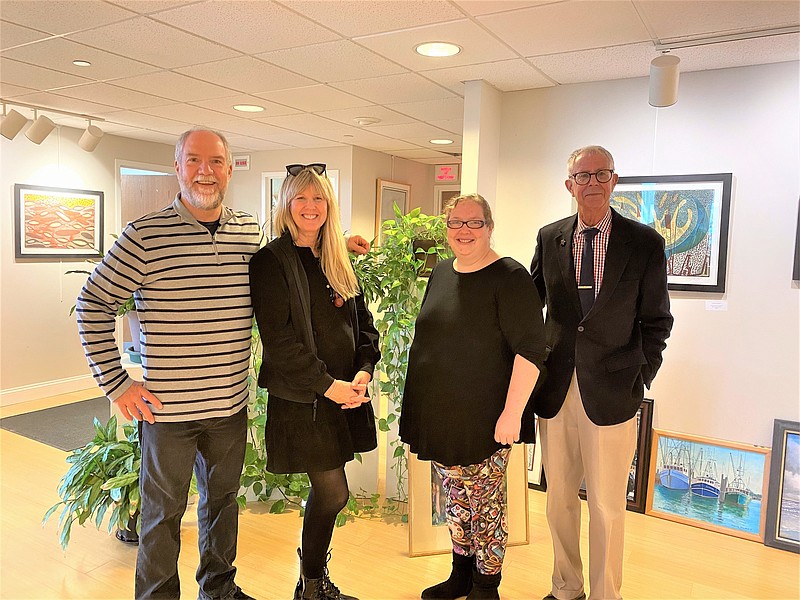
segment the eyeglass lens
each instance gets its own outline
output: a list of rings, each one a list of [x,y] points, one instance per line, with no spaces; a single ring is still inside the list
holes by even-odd
[[[317,173],[320,177],[326,173],[326,164],[322,163],[314,163],[306,165],[300,164],[295,164],[287,165],[286,168],[288,175],[296,176],[305,169],[310,169]]]
[[[597,182],[600,183],[606,183],[611,180],[613,174],[613,170],[606,169],[602,169],[594,173],[586,172],[579,172],[572,175],[572,176],[576,183],[583,185],[588,184],[591,179],[591,176],[594,175]]]
[[[458,229],[462,228],[464,224],[470,229],[480,229],[485,225],[485,221],[481,220],[471,220],[465,221],[453,219],[454,220],[448,220],[446,224],[448,228],[453,229]]]

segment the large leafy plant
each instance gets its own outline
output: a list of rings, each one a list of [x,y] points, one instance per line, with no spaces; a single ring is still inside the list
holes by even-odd
[[[76,521],[80,526],[89,522],[100,528],[109,510],[108,531],[127,529],[138,510],[140,497],[138,484],[141,455],[137,427],[133,424],[123,424],[124,439],[117,440],[117,420],[113,415],[105,426],[94,418],[95,437],[83,447],[72,451],[66,460],[71,466],[60,482],[58,490],[61,501],[50,508],[44,516],[43,522],[47,521],[53,513],[62,508],[59,520],[59,537],[62,548],[66,549],[70,539],[72,526]]]
[[[424,215],[418,207],[404,216],[395,204],[395,219],[384,222],[380,244],[366,255],[355,259],[354,266],[367,301],[377,307],[376,324],[381,336],[380,343],[382,358],[378,365],[379,375],[375,377],[381,394],[387,398],[390,409],[388,415],[379,419],[378,426],[381,431],[396,433],[405,382],[409,351],[414,335],[414,327],[427,281],[423,277],[427,272],[427,265],[431,256],[437,260],[450,256],[444,217]],[[390,441],[391,467],[397,479],[397,492],[394,501],[403,502],[407,500],[406,484],[408,459],[402,443],[395,434]],[[373,497],[367,508],[376,504]]]

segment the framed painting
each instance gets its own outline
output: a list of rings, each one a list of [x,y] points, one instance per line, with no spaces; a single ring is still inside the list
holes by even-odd
[[[446,185],[434,185],[434,203],[435,215],[443,214],[445,206],[446,206],[448,201],[454,197],[460,195],[460,184],[450,184]]]
[[[441,480],[429,461],[419,460],[416,455],[409,452],[408,480],[409,484],[409,553],[411,557],[452,552],[452,545],[445,515],[445,495]],[[506,471],[505,484],[506,514],[509,537],[507,545],[520,545],[529,543],[528,505],[526,476],[525,446],[521,444],[514,444]]]
[[[764,541],[765,506],[768,496],[769,448],[653,429],[652,455],[646,513],[670,520],[756,541]]]
[[[668,286],[670,290],[721,293],[725,291],[725,285],[732,178],[731,172],[718,174],[628,177],[620,177],[611,197],[611,206],[622,215],[652,227],[664,238],[667,263]]]
[[[648,485],[652,434],[653,400],[645,398],[637,412],[637,443],[628,478],[627,497],[627,510],[640,513],[645,513]],[[586,499],[585,483],[582,483],[579,494],[582,499]]]
[[[766,513],[765,545],[800,554],[800,422],[775,419],[774,423],[772,453],[770,469],[768,499]]]
[[[98,191],[14,184],[15,202],[15,258],[85,259],[102,257],[104,192]]]
[[[542,447],[541,442],[538,416],[535,416],[535,444],[526,444],[526,454],[527,480],[529,488],[540,491],[546,491],[547,486],[542,459]]]
[[[382,236],[382,226],[385,221],[395,219],[395,212],[394,207],[397,206],[400,213],[404,214],[408,212],[410,195],[410,185],[379,179],[378,178],[377,183],[375,230],[375,238],[376,242],[380,243]]]

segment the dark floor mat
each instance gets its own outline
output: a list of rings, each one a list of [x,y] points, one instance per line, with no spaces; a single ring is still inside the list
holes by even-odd
[[[110,402],[105,396],[74,403],[0,419],[0,428],[7,430],[65,451],[69,451],[83,446],[95,437],[93,420],[96,416],[104,426],[110,417]]]

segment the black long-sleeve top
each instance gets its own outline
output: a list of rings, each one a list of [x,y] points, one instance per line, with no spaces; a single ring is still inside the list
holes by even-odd
[[[416,325],[415,336],[410,352],[400,423],[400,436],[421,459],[433,460],[446,465],[470,465],[483,461],[503,446],[494,441],[495,425],[504,408],[515,357],[517,353],[541,369],[545,358],[545,340],[541,303],[527,270],[512,258],[502,258],[476,272],[462,273],[455,271],[452,259],[439,263],[430,277]],[[533,417],[523,421],[523,439],[533,436]]]

